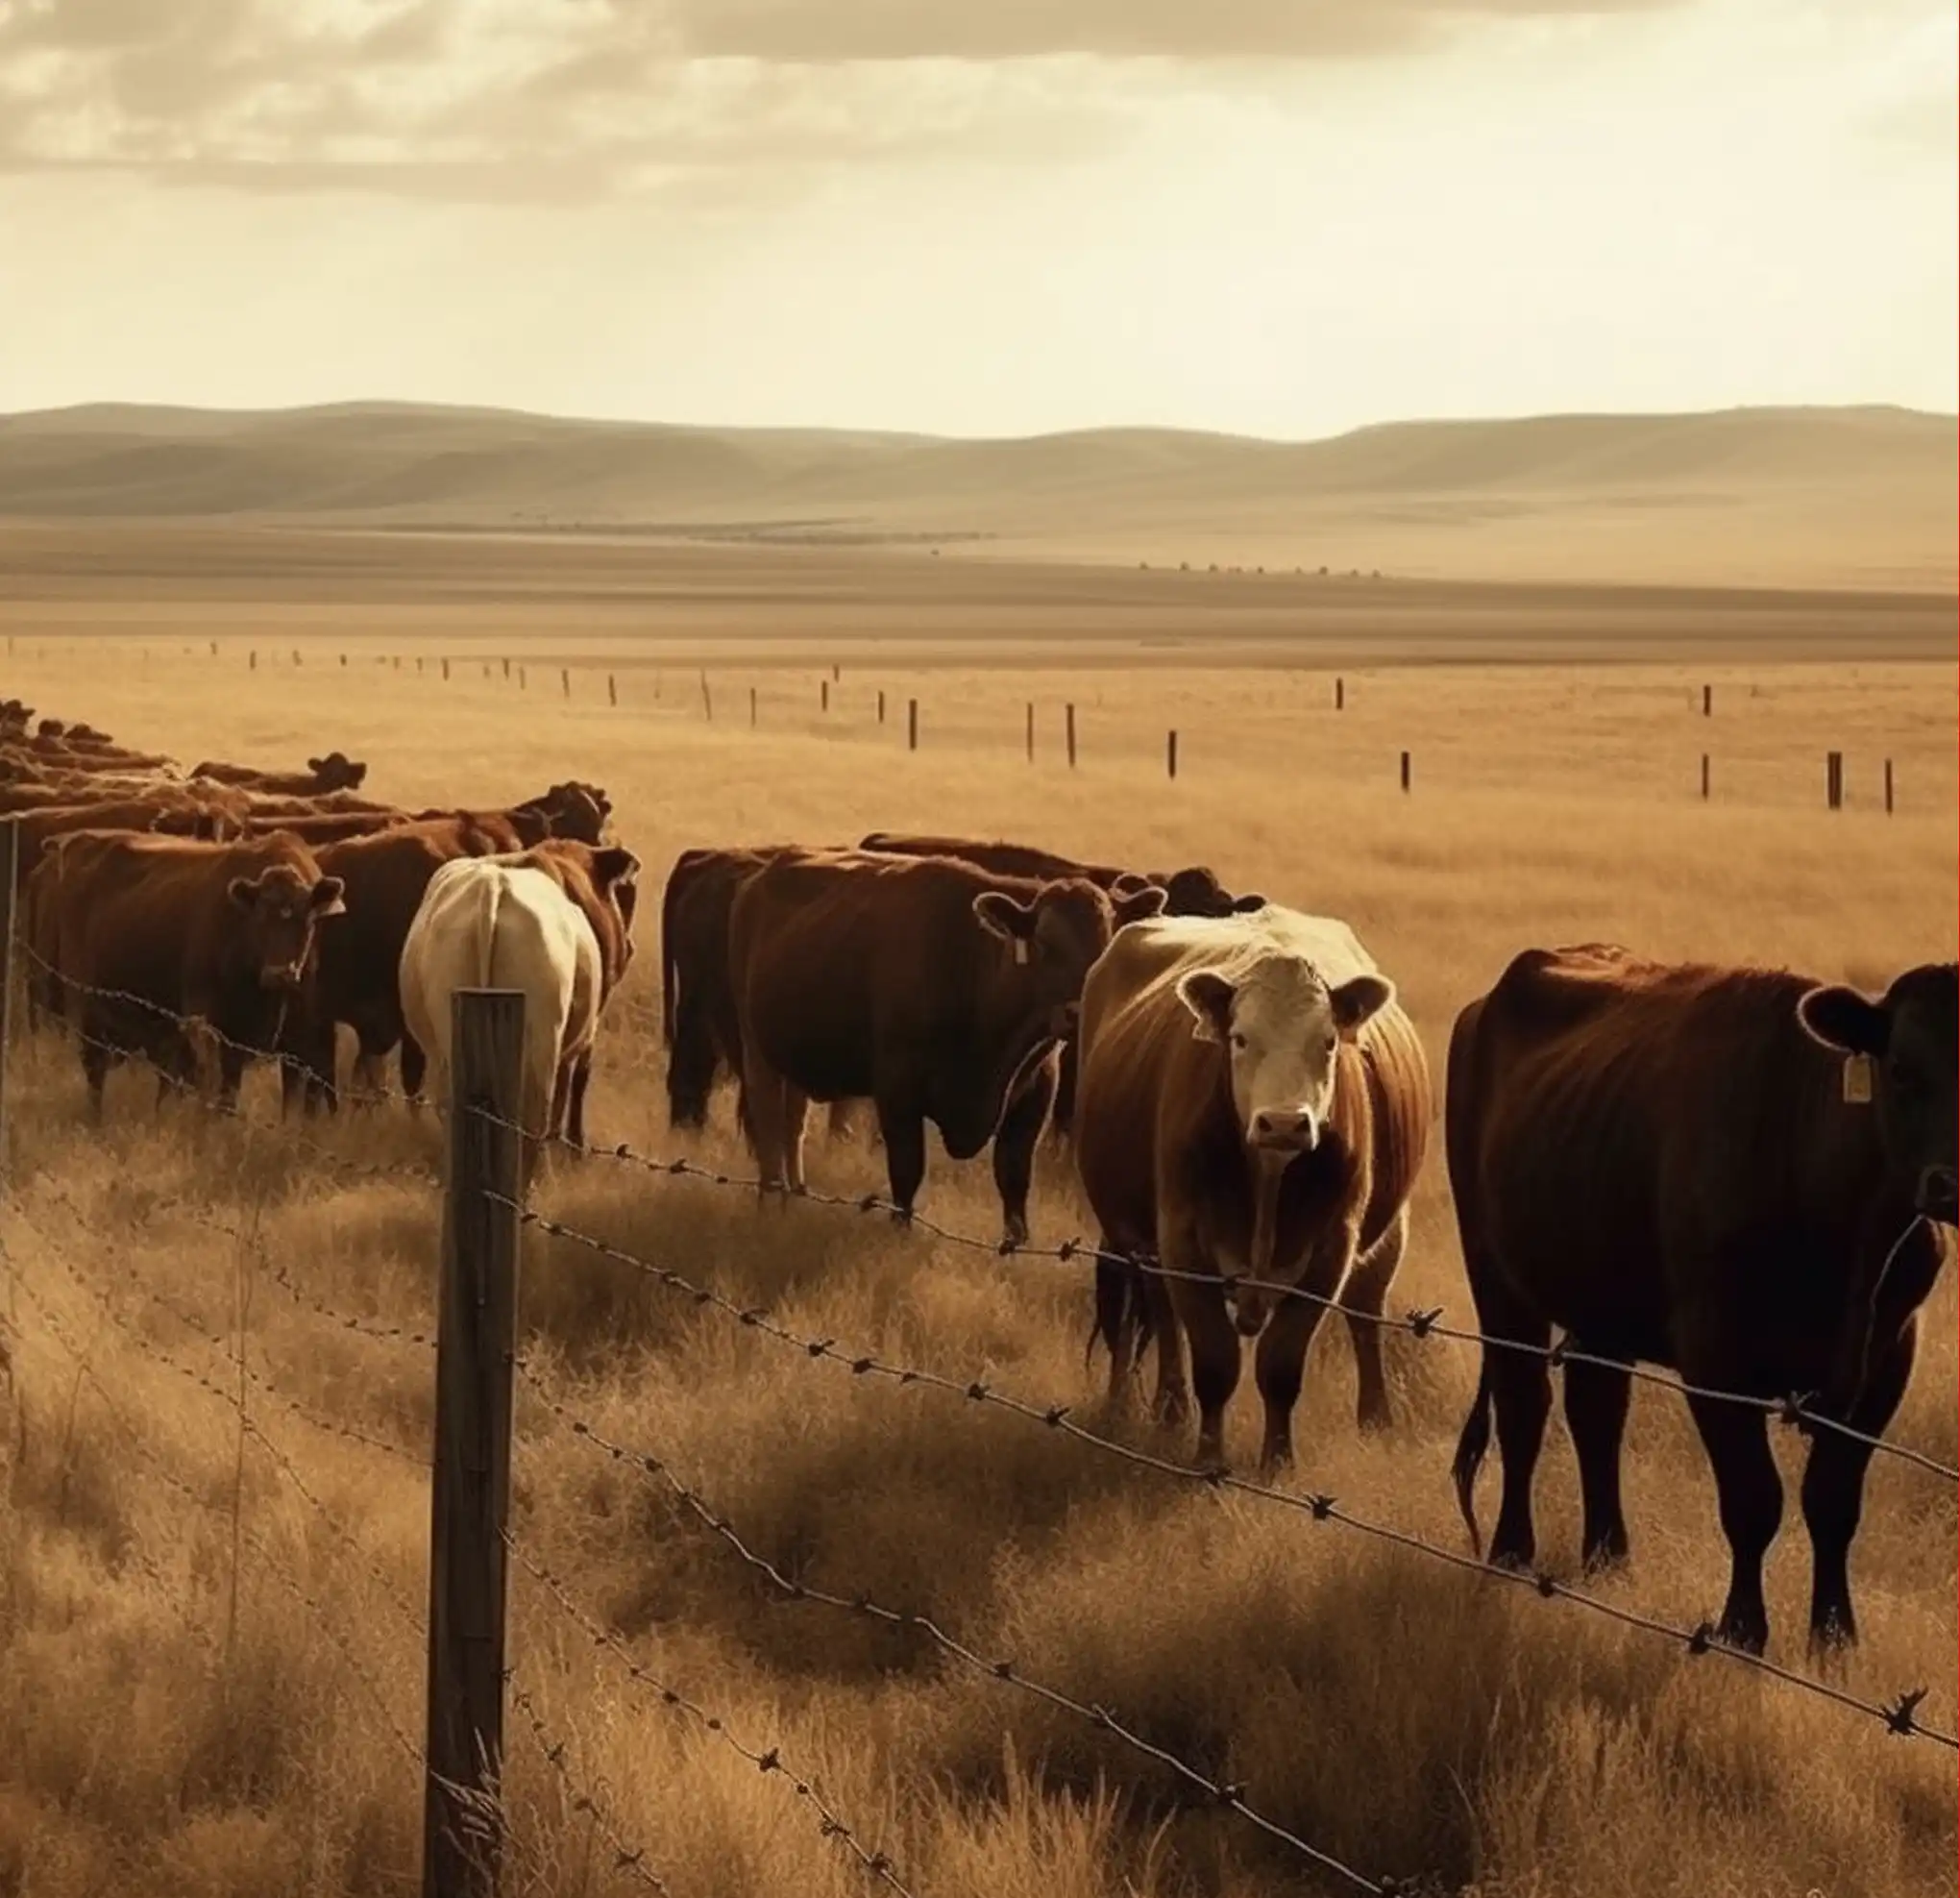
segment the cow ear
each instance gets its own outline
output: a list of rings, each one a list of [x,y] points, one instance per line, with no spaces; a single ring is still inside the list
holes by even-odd
[[[1231,906],[1231,914],[1247,914],[1266,906],[1268,900],[1262,893],[1246,893],[1234,900]]]
[[[319,775],[327,771],[327,761],[317,757],[310,757],[306,760],[306,770],[315,775]]]
[[[1184,974],[1176,984],[1177,997],[1194,1018],[1192,1039],[1207,1042],[1223,1042],[1229,1032],[1235,990],[1232,984],[1213,971],[1199,970]]]
[[[984,891],[972,899],[973,913],[984,928],[1008,942],[1021,942],[1033,934],[1036,920],[1034,906],[1022,903],[1004,892]]]
[[[1162,888],[1146,884],[1115,900],[1113,906],[1118,925],[1152,918],[1163,913],[1168,900],[1167,892]]]
[[[1364,974],[1352,978],[1330,993],[1336,1032],[1341,1039],[1353,1040],[1366,1022],[1396,999],[1395,987],[1389,979],[1377,974]]]
[[[1126,897],[1145,888],[1153,887],[1150,878],[1139,873],[1124,871],[1115,875],[1109,887],[1109,893],[1113,900],[1120,897]]]
[[[344,900],[345,880],[337,876],[324,876],[314,885],[310,897],[310,904],[316,918],[345,914],[347,909]]]
[[[228,882],[227,893],[231,901],[242,908],[252,908],[260,888],[258,879],[235,876]]]
[[[640,861],[632,851],[622,847],[608,847],[595,852],[592,861],[595,882],[602,889],[610,889],[614,884],[633,882],[641,867]]]
[[[1882,1057],[1889,1036],[1889,1019],[1884,1007],[1847,986],[1819,986],[1802,995],[1797,1006],[1798,1021],[1810,1038],[1825,1047],[1845,1053]]]

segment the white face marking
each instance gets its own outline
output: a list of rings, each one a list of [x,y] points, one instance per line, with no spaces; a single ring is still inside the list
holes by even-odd
[[[1325,984],[1301,962],[1278,961],[1260,966],[1237,987],[1233,999],[1227,1047],[1235,1106],[1248,1145],[1310,1150],[1316,1145],[1334,1104],[1336,1035],[1333,1006]]]

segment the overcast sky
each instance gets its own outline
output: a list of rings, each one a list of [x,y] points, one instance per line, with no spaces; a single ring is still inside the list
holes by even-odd
[[[1956,407],[1956,12],[1951,0],[0,0],[0,409],[114,398],[245,407],[382,395],[697,422],[824,424],[997,434],[1135,421],[1308,436],[1389,417],[1872,400]]]

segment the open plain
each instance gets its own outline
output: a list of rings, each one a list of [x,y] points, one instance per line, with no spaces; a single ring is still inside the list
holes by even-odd
[[[1012,837],[1120,863],[1210,863],[1230,885],[1350,921],[1400,986],[1439,1074],[1452,1017],[1523,946],[1613,939],[1656,955],[1762,961],[1868,986],[1956,949],[1955,605],[1951,596],[1508,585],[960,559],[927,554],[148,522],[0,530],[5,691],[173,756],[286,764],[334,746],[370,762],[369,793],[408,804],[499,804],[573,775],[603,783],[645,874],[637,959],[602,1028],[590,1122],[597,1144],[743,1172],[727,1098],[704,1142],[665,1128],[654,895],[667,864],[692,844],[851,840],[881,826]],[[1647,1628],[1471,1573],[1356,1526],[1132,1465],[1052,1426],[946,1390],[861,1374],[571,1239],[528,1230],[523,1265],[507,1764],[514,1892],[777,1898],[877,1888],[852,1839],[919,1898],[1265,1898],[1354,1888],[1099,1728],[902,1628],[775,1590],[692,1513],[648,1457],[788,1575],[902,1612],[1119,1721],[1358,1872],[1488,1898],[1696,1893],[1714,1898],[1898,1898],[1957,1889],[1954,1756],[1931,1741]],[[89,1128],[73,1048],[15,1021],[7,1072],[6,1487],[0,1506],[0,1893],[377,1894],[408,1889],[419,1851],[438,1134],[398,1101],[282,1125],[274,1076],[256,1072],[236,1122],[113,1077],[106,1127]],[[1081,1263],[997,1256],[822,1203],[759,1213],[749,1193],[598,1154],[556,1157],[536,1201],[554,1220],[854,1356],[983,1385],[1164,1458],[1188,1454],[1139,1420],[1104,1424]],[[1468,1553],[1448,1476],[1477,1357],[1442,1337],[1388,1339],[1395,1429],[1359,1438],[1349,1341],[1330,1323],[1310,1359],[1293,1487],[1440,1552]],[[1880,1457],[1852,1562],[1864,1643],[1826,1678],[1865,1702],[1928,1687],[1919,1718],[1956,1724],[1956,1497],[1951,1480]],[[1609,1607],[1690,1630],[1718,1609],[1727,1567],[1703,1456],[1677,1395],[1640,1386],[1628,1440],[1631,1565],[1582,1587]],[[1471,1321],[1436,1132],[1391,1308]],[[1896,1441],[1950,1466],[1960,1391],[1951,1269],[1935,1292]],[[1789,1496],[1771,1568],[1772,1658],[1807,1678],[1799,1436],[1776,1430]],[[921,1212],[985,1243],[998,1229],[987,1168],[931,1152]],[[1556,1425],[1539,1479],[1549,1569],[1580,1586],[1575,1476]],[[875,1148],[812,1133],[812,1183],[844,1198],[884,1186]],[[1085,1229],[1063,1153],[1046,1158],[1034,1239],[1052,1247]],[[1231,1417],[1237,1461],[1250,1465],[1257,1407],[1244,1388]],[[1847,807],[1825,810],[1826,752],[1844,753]]]

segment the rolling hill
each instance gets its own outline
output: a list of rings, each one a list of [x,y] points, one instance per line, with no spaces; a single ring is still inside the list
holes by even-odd
[[[269,412],[104,405],[0,416],[0,518],[235,520],[376,528],[623,530],[695,538],[908,544],[1096,559],[1381,568],[1411,575],[1951,588],[1956,550],[1956,418],[1899,408],[1757,408],[1664,415],[1564,415],[1507,420],[1389,423],[1320,441],[1287,442],[1162,429],[1110,429],[992,441],[841,431],[721,429],[570,419],[491,409],[363,402]]]

